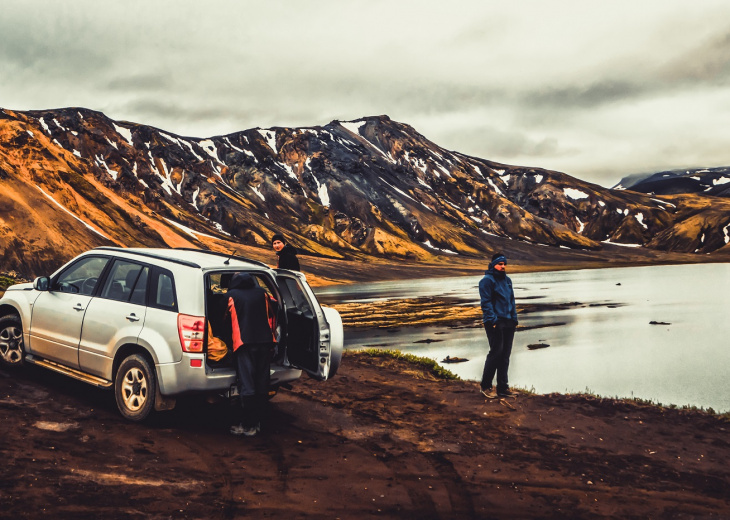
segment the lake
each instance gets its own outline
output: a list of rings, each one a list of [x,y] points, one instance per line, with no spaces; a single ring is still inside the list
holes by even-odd
[[[580,307],[519,315],[521,325],[535,328],[516,332],[510,368],[510,385],[542,393],[590,392],[606,397],[636,397],[664,404],[689,405],[713,409],[719,412],[730,412],[730,349],[728,345],[730,297],[730,264],[678,265],[512,274],[517,304],[581,302]],[[482,328],[414,327],[403,326],[396,329],[345,330],[345,348],[357,349],[375,346],[442,360],[445,356],[468,358],[464,363],[441,364],[464,379],[480,380],[488,345]],[[425,296],[452,296],[478,303],[478,277],[456,277],[336,286],[319,288],[316,293],[323,303],[358,302]],[[527,344],[548,343],[548,348],[529,350]]]

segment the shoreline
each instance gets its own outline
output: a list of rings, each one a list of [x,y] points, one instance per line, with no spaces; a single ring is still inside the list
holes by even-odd
[[[382,301],[355,303],[327,304],[340,313],[345,329],[385,329],[397,327],[421,327],[437,325],[452,328],[474,328],[481,327],[482,312],[479,303],[471,304],[477,297],[471,300],[454,297],[441,297],[426,296],[414,298],[394,298]],[[568,302],[566,303],[521,303],[517,305],[518,316],[548,310],[560,310],[597,305],[578,302]],[[518,325],[517,330],[524,330],[554,325],[548,325],[527,327]],[[598,305],[611,306],[619,306],[621,303],[607,303]]]

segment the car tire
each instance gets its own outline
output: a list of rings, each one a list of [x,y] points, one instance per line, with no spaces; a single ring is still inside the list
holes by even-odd
[[[116,373],[114,386],[116,403],[122,416],[131,421],[139,422],[145,419],[153,411],[156,392],[156,381],[155,374],[148,359],[139,354],[134,354],[125,358],[121,363]]]
[[[17,315],[12,314],[0,317],[0,362],[3,366],[10,367],[17,367],[24,365],[24,344],[22,324],[21,320]]]

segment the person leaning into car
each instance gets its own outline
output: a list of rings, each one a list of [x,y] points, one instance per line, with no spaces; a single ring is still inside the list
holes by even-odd
[[[270,384],[270,366],[271,354],[276,344],[274,316],[275,311],[265,290],[256,284],[252,276],[247,273],[237,273],[232,279],[226,295],[228,297],[227,314],[231,321],[234,361],[237,375],[240,400],[240,408],[236,410],[237,419],[231,427],[231,434],[238,435],[253,436],[260,432],[262,419],[265,413],[268,402],[268,395]]]
[[[483,323],[487,336],[490,350],[486,358],[481,383],[481,393],[488,398],[507,397],[513,395],[508,386],[508,370],[515,331],[518,323],[516,309],[514,292],[511,280],[506,274],[506,257],[501,252],[493,255],[488,269],[479,284],[479,290],[483,315]],[[495,392],[492,385],[495,374],[497,383]]]

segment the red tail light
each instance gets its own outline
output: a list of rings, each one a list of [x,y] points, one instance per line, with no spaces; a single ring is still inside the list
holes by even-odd
[[[182,350],[185,352],[203,352],[205,325],[205,318],[201,317],[179,314],[178,317],[178,329]]]

